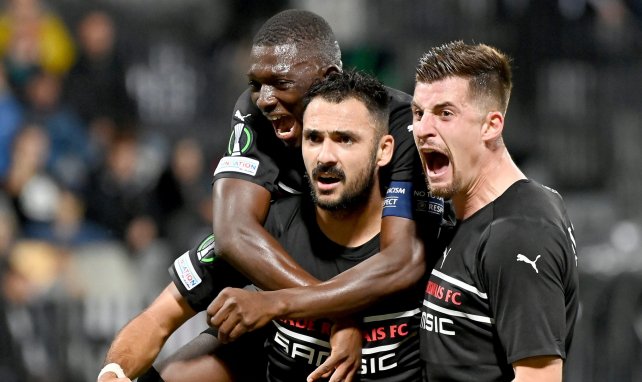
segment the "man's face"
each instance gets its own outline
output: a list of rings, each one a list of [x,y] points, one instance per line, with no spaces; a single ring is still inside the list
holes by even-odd
[[[252,100],[272,123],[276,136],[289,146],[299,147],[301,143],[302,117],[303,112],[302,101],[304,94],[313,83],[324,75],[324,70],[320,66],[318,59],[304,49],[299,50],[295,43],[272,46],[253,46],[250,57],[250,67],[248,74]]]
[[[302,153],[312,192],[313,199],[318,207],[331,211],[348,210],[360,207],[366,203],[371,194],[377,170],[378,139],[375,143],[376,136],[375,123],[364,105],[352,97],[338,104],[329,102],[318,97],[311,101],[306,110],[304,118]]]
[[[480,157],[484,147],[481,135],[485,115],[480,109],[468,96],[468,80],[460,77],[451,77],[431,83],[417,82],[413,99],[413,132],[416,144],[420,154],[423,169],[431,192],[437,196],[450,198],[457,194],[472,190],[481,164]]]

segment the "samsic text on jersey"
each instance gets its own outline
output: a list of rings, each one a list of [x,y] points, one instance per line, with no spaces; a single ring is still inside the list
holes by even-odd
[[[561,198],[557,192],[529,180],[523,180],[515,183],[497,199],[457,225],[453,230],[442,255],[437,261],[426,286],[420,324],[421,350],[428,378],[432,382],[460,380],[507,381],[514,379],[512,363],[528,357],[550,355],[565,358],[571,342],[578,305],[577,290],[578,286],[577,259],[572,227]]]

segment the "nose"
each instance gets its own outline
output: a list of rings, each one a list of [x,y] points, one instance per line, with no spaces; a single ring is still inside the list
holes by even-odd
[[[332,165],[337,162],[337,158],[334,149],[334,145],[331,140],[327,139],[322,143],[317,158],[317,163],[327,165]]]
[[[277,100],[274,94],[275,90],[272,86],[267,85],[263,85],[260,89],[259,96],[257,100],[257,105],[262,112],[267,113],[273,111],[277,104]]]
[[[436,132],[432,122],[428,114],[424,114],[419,120],[415,119],[413,122],[413,134],[415,138],[416,142],[420,143],[420,144],[429,138],[435,136]]]

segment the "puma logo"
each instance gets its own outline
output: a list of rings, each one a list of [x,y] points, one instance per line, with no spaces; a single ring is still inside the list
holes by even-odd
[[[541,255],[537,255],[537,257],[532,261],[525,256],[521,254],[519,254],[518,253],[516,261],[521,261],[530,264],[536,272],[537,273],[539,273],[536,265],[536,261],[541,257]]]
[[[252,114],[248,114],[244,116],[240,113],[240,110],[236,110],[235,114],[234,116],[238,119],[243,122],[245,122],[245,118],[246,118]]]

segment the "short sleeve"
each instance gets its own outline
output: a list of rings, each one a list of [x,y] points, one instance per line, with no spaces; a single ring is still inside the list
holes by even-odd
[[[250,283],[243,275],[222,259],[215,255],[215,242],[214,235],[210,234],[197,245],[177,258],[169,269],[170,276],[182,296],[195,311],[204,311],[224,287],[243,287]]]
[[[249,89],[240,95],[235,105],[231,121],[231,129],[227,138],[226,152],[218,163],[214,173],[214,182],[221,178],[234,178],[246,180],[259,185],[267,189],[272,193],[277,189],[277,179],[279,175],[279,167],[275,158],[278,154],[278,150],[272,150],[277,139],[274,135],[271,127],[258,108],[251,101]]]

